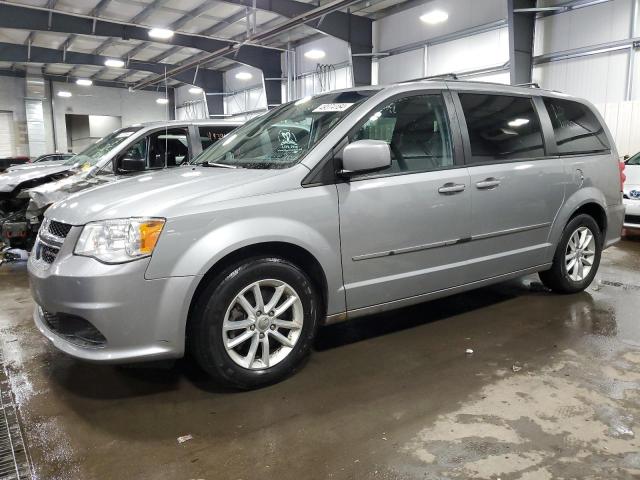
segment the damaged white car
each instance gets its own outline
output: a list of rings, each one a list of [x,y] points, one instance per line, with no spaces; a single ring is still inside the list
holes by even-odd
[[[64,163],[11,171],[0,174],[0,242],[6,247],[31,249],[45,210],[52,204],[65,198],[73,193],[127,176],[151,170],[176,167],[187,163],[210,145],[237,127],[241,123],[226,121],[187,121],[154,122],[136,125],[120,129],[101,139]]]

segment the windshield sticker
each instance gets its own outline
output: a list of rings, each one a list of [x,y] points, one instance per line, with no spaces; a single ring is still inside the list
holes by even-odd
[[[270,157],[279,159],[286,158],[295,158],[301,150],[300,146],[298,145],[298,141],[294,133],[288,129],[283,129],[278,132],[277,138],[278,146]]]
[[[124,131],[126,132],[122,132],[117,135],[116,138],[126,138],[130,136],[136,132],[130,131]]]
[[[322,104],[313,110],[314,113],[329,112],[342,112],[346,110],[351,107],[354,103],[329,103],[327,104]]]

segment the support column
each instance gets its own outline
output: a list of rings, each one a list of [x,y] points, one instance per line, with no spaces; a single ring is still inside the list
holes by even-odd
[[[511,84],[517,84],[530,83],[532,79],[533,55],[533,47],[536,11],[520,12],[514,10],[523,9],[534,9],[536,6],[536,0],[507,0],[508,10],[509,46],[510,70]]]

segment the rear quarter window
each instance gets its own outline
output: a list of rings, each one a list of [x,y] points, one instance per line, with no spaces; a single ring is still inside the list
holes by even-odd
[[[478,93],[460,93],[459,96],[467,127],[471,151],[472,163],[489,163],[541,157],[545,155],[542,131],[538,117],[531,98],[527,97]]]
[[[610,148],[610,144],[603,127],[589,107],[574,101],[551,98],[544,98],[544,102],[550,117],[558,150],[560,155],[581,154],[608,152]]]

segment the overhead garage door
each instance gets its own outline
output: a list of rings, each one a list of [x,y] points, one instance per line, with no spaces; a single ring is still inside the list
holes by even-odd
[[[13,114],[10,112],[0,112],[0,158],[15,155],[15,149],[13,131]]]

